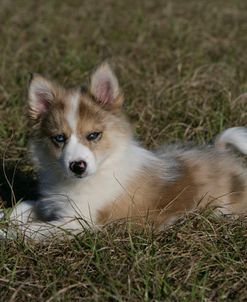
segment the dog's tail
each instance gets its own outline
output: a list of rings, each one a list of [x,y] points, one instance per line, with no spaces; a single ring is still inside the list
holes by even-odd
[[[222,149],[226,149],[227,145],[230,145],[234,147],[239,151],[244,154],[247,155],[247,127],[235,127],[227,129],[220,134],[216,137],[215,144],[216,148]]]

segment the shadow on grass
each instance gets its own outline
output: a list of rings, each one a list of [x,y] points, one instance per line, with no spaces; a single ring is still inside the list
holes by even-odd
[[[38,184],[36,176],[34,172],[29,169],[27,170],[23,165],[10,162],[3,163],[3,159],[0,162],[0,200],[4,207],[11,207],[17,202],[21,200],[36,200],[38,197]]]

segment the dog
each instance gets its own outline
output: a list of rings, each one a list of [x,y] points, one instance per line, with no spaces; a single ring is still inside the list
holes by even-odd
[[[173,223],[184,213],[210,206],[216,213],[228,215],[244,215],[247,211],[247,184],[246,169],[240,159],[227,149],[227,144],[231,145],[242,153],[247,155],[247,132],[245,127],[238,127],[227,129],[217,137],[214,145],[205,147],[191,148],[169,145],[156,151],[150,151],[140,146],[134,137],[130,124],[122,112],[121,108],[124,101],[124,97],[115,74],[107,63],[102,63],[91,76],[89,86],[75,89],[67,89],[37,74],[32,75],[28,93],[29,115],[32,130],[31,137],[31,153],[39,174],[40,199],[36,201],[23,201],[14,208],[9,218],[10,222],[16,225],[25,237],[40,240],[65,231],[76,235],[86,228],[92,228],[96,230],[111,222],[123,219],[134,223],[139,227],[149,223],[159,230]]]

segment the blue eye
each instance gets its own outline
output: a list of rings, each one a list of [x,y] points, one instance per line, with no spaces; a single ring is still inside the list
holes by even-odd
[[[64,143],[66,140],[66,138],[64,134],[57,134],[59,135],[52,136],[52,140],[57,143]]]
[[[102,132],[93,132],[89,134],[88,134],[86,138],[87,138],[88,141],[94,141],[98,139],[100,139],[100,138],[102,134]]]

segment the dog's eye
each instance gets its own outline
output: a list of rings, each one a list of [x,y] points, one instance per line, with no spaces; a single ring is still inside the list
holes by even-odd
[[[66,138],[64,134],[57,134],[59,135],[55,135],[51,137],[54,142],[59,143],[64,143],[66,140]]]
[[[88,134],[86,138],[87,138],[88,141],[95,141],[101,138],[102,132],[93,132],[89,134]]]

